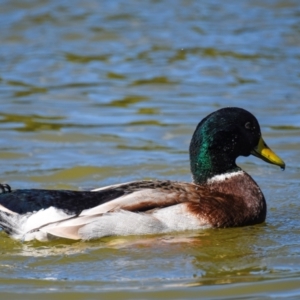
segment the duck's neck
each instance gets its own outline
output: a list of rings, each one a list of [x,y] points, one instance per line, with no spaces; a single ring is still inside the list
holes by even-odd
[[[197,184],[204,184],[208,182],[212,178],[217,175],[226,174],[236,172],[241,170],[236,164],[234,158],[230,157],[227,152],[220,149],[216,149],[215,148],[213,152],[208,146],[202,145],[203,146],[194,153],[192,151],[190,154],[190,158],[191,170],[193,178],[193,182]]]

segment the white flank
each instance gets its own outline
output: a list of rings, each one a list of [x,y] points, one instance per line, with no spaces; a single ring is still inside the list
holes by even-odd
[[[218,182],[221,182],[229,179],[236,176],[243,175],[244,173],[245,172],[241,170],[239,171],[234,172],[230,173],[227,173],[219,175],[216,175],[208,180],[207,183],[210,184]]]
[[[176,205],[160,209],[154,210],[150,213],[142,213],[119,210],[102,214],[91,215],[73,218],[69,215],[52,207],[51,208],[30,214],[22,215],[17,215],[1,216],[2,220],[5,219],[6,223],[14,228],[13,238],[25,241],[35,240],[46,241],[55,237],[71,239],[76,240],[80,239],[87,240],[109,236],[116,236],[139,235],[165,233],[177,231],[201,229],[209,227],[205,220],[197,218],[197,216],[189,212],[186,203],[182,203]]]
[[[78,238],[85,240],[99,238],[107,236],[121,236],[136,235],[155,234],[172,232],[176,231],[191,230],[199,229],[208,227],[208,224],[203,220],[198,219],[196,216],[188,212],[186,203],[184,203],[156,210],[151,213],[138,213],[122,210],[115,212],[107,213],[99,217],[95,217],[94,220],[90,219],[90,222],[78,229]],[[72,228],[71,220],[67,221]],[[50,229],[49,233],[54,234]],[[58,228],[55,228],[57,233]]]

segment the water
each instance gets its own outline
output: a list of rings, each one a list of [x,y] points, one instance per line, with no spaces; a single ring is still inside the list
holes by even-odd
[[[147,0],[143,1],[66,1],[2,0],[0,14],[0,71],[0,180],[11,184],[13,188],[55,188],[88,189],[119,182],[151,178],[190,181],[188,150],[189,141],[197,123],[210,112],[225,106],[238,106],[248,109],[259,119],[264,137],[269,146],[286,161],[287,167],[284,172],[253,157],[238,159],[239,165],[252,175],[261,187],[268,201],[268,214],[266,223],[250,227],[142,237],[111,238],[90,242],[19,243],[0,233],[1,268],[0,285],[1,297],[13,299],[91,299],[99,298],[122,299],[261,299],[280,298],[297,299],[300,295],[300,208],[299,204],[300,108],[300,5],[298,0],[248,1]]]

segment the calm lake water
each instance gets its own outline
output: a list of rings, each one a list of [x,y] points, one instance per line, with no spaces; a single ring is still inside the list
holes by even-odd
[[[189,141],[197,123],[210,112],[225,106],[238,106],[249,110],[259,119],[265,140],[273,150],[285,160],[287,167],[285,172],[254,157],[240,158],[237,162],[260,184],[268,203],[268,216],[265,224],[242,228],[215,230],[143,237],[110,238],[89,242],[70,242],[62,240],[50,243],[22,243],[12,240],[0,231],[0,287],[1,299],[97,299],[263,299],[278,298],[299,299],[300,295],[300,73],[300,4],[298,0],[223,1],[205,0],[144,0],[65,1],[59,0],[1,0],[0,21],[0,160],[1,166],[0,181],[9,183],[14,188],[49,188],[90,189],[110,184],[142,179],[168,179],[190,181],[188,154]]]

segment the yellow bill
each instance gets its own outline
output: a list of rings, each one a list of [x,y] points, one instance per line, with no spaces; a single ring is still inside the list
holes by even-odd
[[[285,164],[283,160],[278,156],[267,146],[262,137],[261,136],[258,144],[251,152],[251,154],[271,164],[277,165],[281,167],[284,171],[285,167]]]

